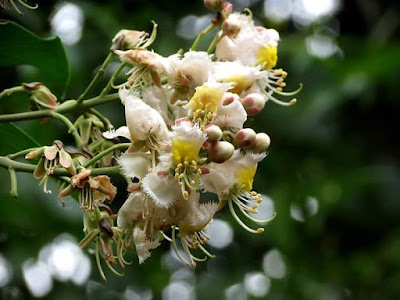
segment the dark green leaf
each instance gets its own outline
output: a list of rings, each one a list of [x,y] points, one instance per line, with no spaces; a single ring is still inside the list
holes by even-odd
[[[35,67],[39,70],[39,74],[35,76],[34,81],[42,82],[58,97],[62,96],[68,84],[70,76],[70,69],[66,54],[61,40],[57,37],[44,39],[39,37],[18,24],[10,21],[0,22],[1,37],[0,44],[0,66],[30,65]]]
[[[0,148],[0,154],[5,155],[13,153],[29,148],[35,147],[39,147],[41,145],[36,141],[28,134],[22,129],[18,126],[12,123],[4,123],[0,125],[0,134],[2,141]]]

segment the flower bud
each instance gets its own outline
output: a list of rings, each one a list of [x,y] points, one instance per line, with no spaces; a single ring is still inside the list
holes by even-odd
[[[261,112],[261,111],[265,106],[265,101],[266,103],[264,96],[258,93],[253,93],[248,95],[242,100],[242,104],[246,111],[248,115],[249,116],[253,116]]]
[[[229,92],[230,93],[225,93],[221,101],[222,102],[222,106],[227,106],[231,104],[235,101],[237,100],[240,101],[240,97],[236,94],[231,93]]]
[[[205,127],[207,128],[203,129],[207,136],[207,139],[210,141],[219,141],[222,137],[223,134],[221,128],[218,126],[214,124],[211,124]]]
[[[220,11],[222,10],[224,5],[224,1],[222,0],[204,0],[204,4],[208,9],[219,12]]]
[[[226,19],[232,12],[233,10],[233,6],[232,3],[228,2],[224,2],[222,11],[224,14]]]
[[[241,23],[239,19],[237,18],[228,18],[230,19],[226,19],[222,24],[221,28],[224,34],[229,37],[231,38],[235,38],[239,32],[241,28]]]
[[[118,32],[112,40],[113,45],[112,49],[114,50],[133,49],[138,48],[145,38],[146,36],[146,32],[142,31],[129,30],[123,29]]]
[[[252,146],[252,151],[257,153],[261,153],[266,151],[267,150],[269,146],[271,141],[269,136],[265,133],[259,133],[255,135],[257,136],[256,137]]]
[[[218,163],[222,163],[229,159],[232,156],[234,152],[234,147],[231,143],[224,141],[219,141],[213,145],[209,151],[208,159],[209,158],[212,162]]]
[[[247,148],[251,147],[254,142],[255,138],[256,138],[256,134],[254,130],[250,128],[244,128],[246,129],[242,129],[237,132],[234,138],[234,145],[239,148]]]
[[[39,147],[41,148],[37,148],[31,151],[27,154],[26,153],[25,159],[31,159],[38,158],[42,156],[44,152],[44,147]]]
[[[47,108],[56,109],[59,105],[59,104],[55,95],[51,93],[51,91],[42,83],[38,82],[34,82],[32,83],[28,83],[30,84],[23,83],[23,87],[24,87],[27,93],[31,95],[31,99],[34,101],[38,104]]]

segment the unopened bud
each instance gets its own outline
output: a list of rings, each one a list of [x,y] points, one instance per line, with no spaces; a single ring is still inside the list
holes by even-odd
[[[261,112],[261,111],[265,106],[265,101],[266,103],[264,96],[258,93],[253,93],[248,95],[242,100],[242,104],[246,111],[248,115],[249,116],[253,116]]]
[[[215,143],[211,149],[210,148],[209,154],[208,156],[211,161],[217,163],[222,163],[229,159],[233,154],[234,152],[234,147],[231,143],[224,141],[220,141],[216,143]]]
[[[209,124],[211,125],[206,126],[204,130],[204,131],[206,134],[209,141],[219,141],[222,137],[223,134],[221,128],[218,126],[214,124]]]
[[[229,93],[225,93],[221,101],[223,106],[227,106],[231,104],[232,103],[237,100],[240,101],[240,97],[236,94],[228,92]]]
[[[234,138],[234,145],[239,148],[247,148],[251,147],[254,142],[255,138],[256,138],[256,134],[254,130],[250,128],[244,128],[246,129],[242,129],[237,132]]]
[[[49,108],[53,109],[58,108],[59,104],[55,95],[51,93],[51,91],[42,83],[38,82],[34,82],[32,83],[28,83],[30,84],[23,83],[23,87],[24,87],[27,93],[31,95],[31,99],[40,105]]]
[[[233,6],[232,3],[228,2],[224,2],[222,11],[224,14],[226,19],[232,12],[233,10]]]
[[[26,154],[25,159],[31,159],[38,158],[42,156],[44,152],[44,147],[39,147],[41,148],[38,148],[29,152],[30,153]]]
[[[145,38],[147,34],[143,31],[128,30],[124,29],[118,32],[112,40],[113,46],[112,50],[120,50],[133,49],[138,48]]]
[[[208,9],[219,12],[220,11],[223,9],[224,5],[224,1],[222,0],[204,0],[204,4]]]
[[[221,28],[224,34],[229,37],[231,38],[235,38],[239,32],[241,28],[241,24],[239,19],[237,18],[227,18],[222,24]]]
[[[268,148],[271,142],[270,137],[265,133],[260,133],[256,134],[256,137],[252,146],[252,151],[257,153],[261,153],[266,151]]]

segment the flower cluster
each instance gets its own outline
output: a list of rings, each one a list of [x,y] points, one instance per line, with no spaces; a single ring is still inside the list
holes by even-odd
[[[203,245],[211,238],[203,231],[217,213],[227,204],[234,219],[246,230],[252,233],[261,233],[265,230],[261,227],[253,229],[244,223],[237,213],[258,224],[265,224],[271,220],[259,220],[252,217],[263,197],[253,190],[253,181],[259,162],[266,157],[266,151],[270,144],[270,137],[264,133],[257,133],[246,125],[247,119],[260,113],[268,100],[284,105],[293,105],[297,99],[284,102],[276,98],[276,94],[286,96],[296,94],[284,92],[286,72],[281,69],[276,69],[279,35],[276,30],[255,25],[250,15],[230,11],[232,7],[222,1],[213,1],[218,12],[215,22],[220,24],[221,29],[215,39],[215,54],[213,48],[207,52],[193,50],[164,57],[148,49],[155,38],[156,26],[150,36],[143,32],[123,30],[114,38],[114,51],[125,64],[131,65],[126,82],[119,87],[120,100],[125,107],[126,126],[102,134],[111,141],[121,135],[131,141],[130,148],[117,159],[125,176],[135,181],[128,188],[130,195],[118,212],[117,222],[123,249],[134,248],[141,263],[150,256],[150,251],[159,246],[163,239],[170,241],[178,256],[189,266],[195,266],[197,262],[212,256]],[[216,194],[214,202],[203,201],[202,196],[206,192]],[[193,253],[198,248],[206,257],[198,257]],[[182,255],[178,249],[179,243],[186,255]]]

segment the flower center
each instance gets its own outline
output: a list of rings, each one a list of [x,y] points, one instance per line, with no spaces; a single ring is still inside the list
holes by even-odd
[[[270,69],[276,66],[278,58],[277,53],[277,47],[275,46],[274,46],[267,45],[263,46],[258,50],[256,55],[258,64],[267,69]]]
[[[252,166],[241,167],[237,172],[237,178],[236,176],[237,183],[241,190],[246,191],[252,191],[253,179],[256,172],[256,167]]]
[[[241,74],[236,74],[238,75],[233,75],[228,77],[225,81],[226,83],[231,82],[233,83],[233,87],[227,91],[234,93],[239,94],[243,91],[247,89],[251,86],[253,82],[248,79],[245,75]]]

